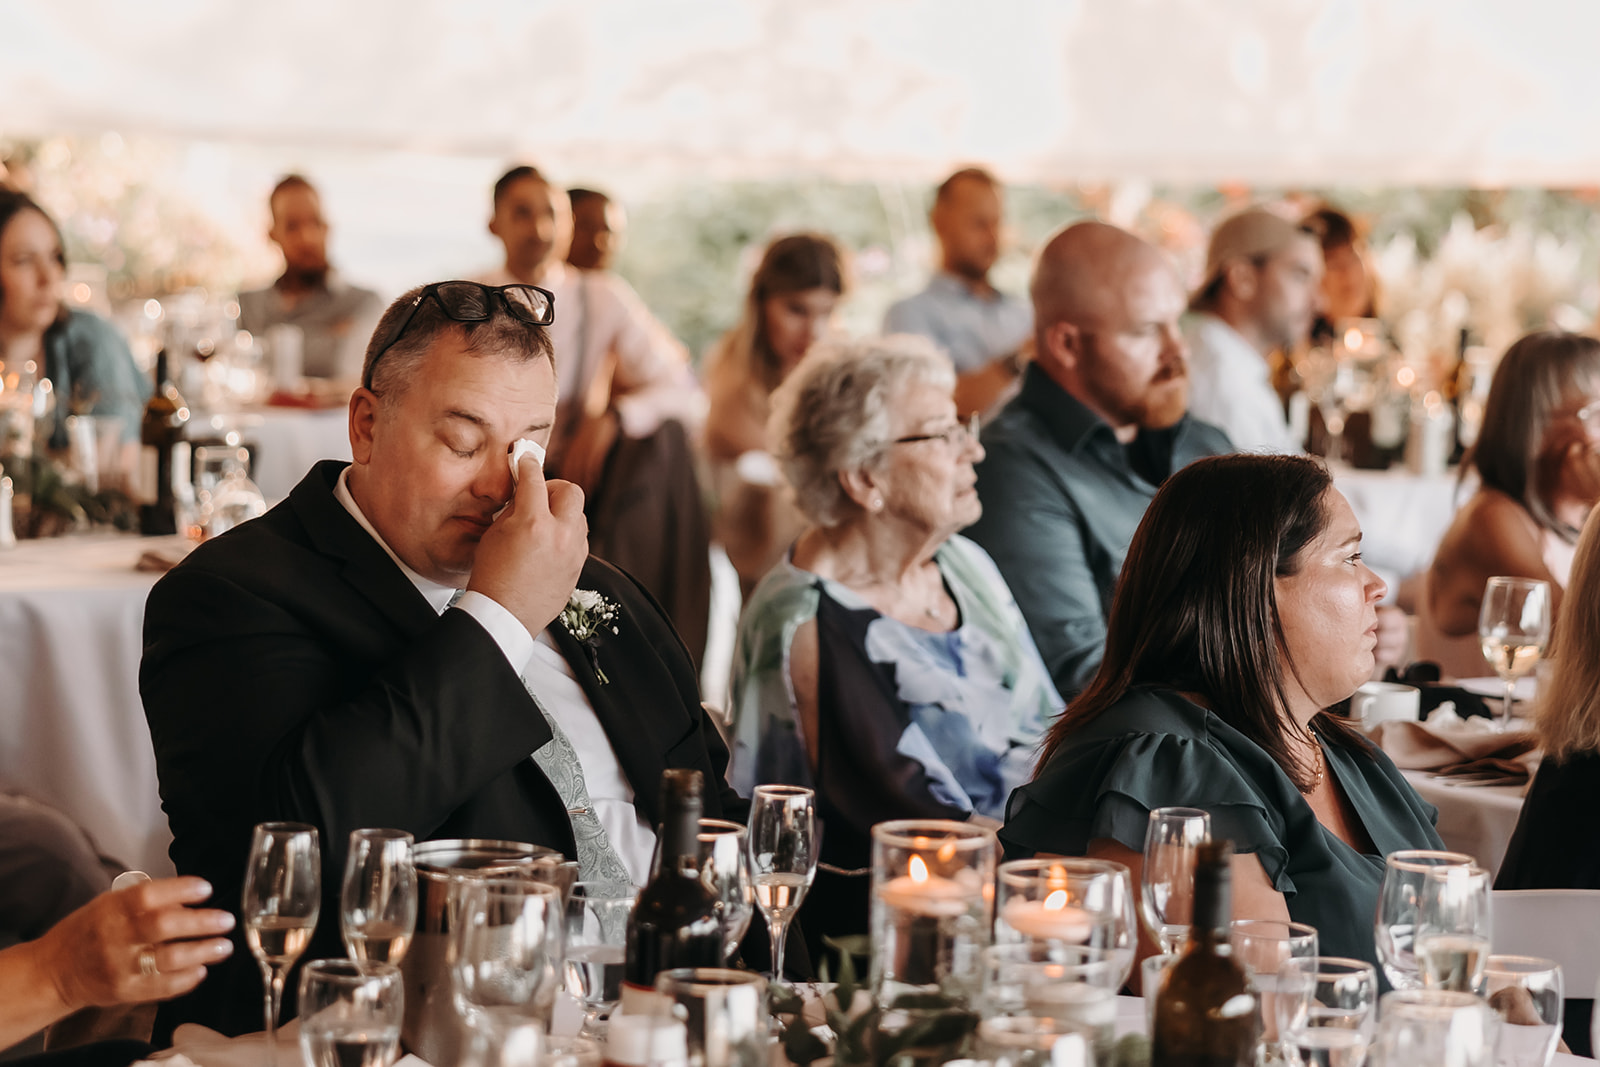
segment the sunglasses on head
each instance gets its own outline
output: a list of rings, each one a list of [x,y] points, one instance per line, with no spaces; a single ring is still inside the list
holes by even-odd
[[[554,323],[554,294],[540,287],[524,284],[492,286],[470,281],[447,281],[428,285],[417,296],[386,338],[368,365],[363,381],[364,387],[371,389],[374,372],[383,355],[401,339],[423,302],[432,297],[451,320],[462,323],[485,322],[493,317],[497,302],[512,317],[530,326],[548,326]]]

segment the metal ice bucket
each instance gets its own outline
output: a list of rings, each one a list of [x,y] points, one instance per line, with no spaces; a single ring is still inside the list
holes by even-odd
[[[528,871],[540,880],[559,883],[563,873],[563,854],[551,849],[526,843],[475,839],[443,839],[417,843],[413,852],[418,884],[418,912],[414,939],[402,963],[405,1008],[402,1038],[406,1047],[433,1065],[457,1064],[471,1044],[471,1036],[455,1007],[448,958],[450,936],[459,919],[460,887],[477,878]]]

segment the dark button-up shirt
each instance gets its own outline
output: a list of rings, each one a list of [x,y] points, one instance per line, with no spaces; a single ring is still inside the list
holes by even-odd
[[[1034,365],[1028,366],[1020,392],[981,433],[987,458],[977,467],[982,519],[965,532],[992,555],[1020,607],[1059,691],[1068,699],[1085,687],[1100,665],[1113,590],[1134,533],[1158,487],[1170,473],[1198,458],[1234,451],[1224,432],[1187,415],[1168,430],[1144,430],[1126,447],[1118,441],[1112,428]]]

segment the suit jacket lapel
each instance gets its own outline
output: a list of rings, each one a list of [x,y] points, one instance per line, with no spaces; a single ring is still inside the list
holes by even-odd
[[[384,615],[409,636],[415,636],[438,618],[437,613],[373,537],[368,534],[336,498],[332,490],[345,464],[335,461],[320,461],[292,491],[289,501],[318,551],[344,561],[343,577]]]
[[[651,751],[650,738],[630,709],[649,699],[646,695],[628,692],[630,675],[617,663],[610,664],[607,685],[600,685],[586,647],[572,636],[559,619],[548,628],[553,640],[568,662],[591,704],[611,744],[619,764],[635,794],[634,805],[651,825],[659,823],[658,796],[661,755]]]

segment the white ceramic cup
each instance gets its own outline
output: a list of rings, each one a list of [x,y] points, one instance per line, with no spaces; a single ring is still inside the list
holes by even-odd
[[[1420,690],[1415,687],[1396,683],[1373,681],[1361,685],[1351,699],[1351,717],[1356,720],[1362,730],[1370,730],[1387,721],[1418,721],[1420,706]]]

